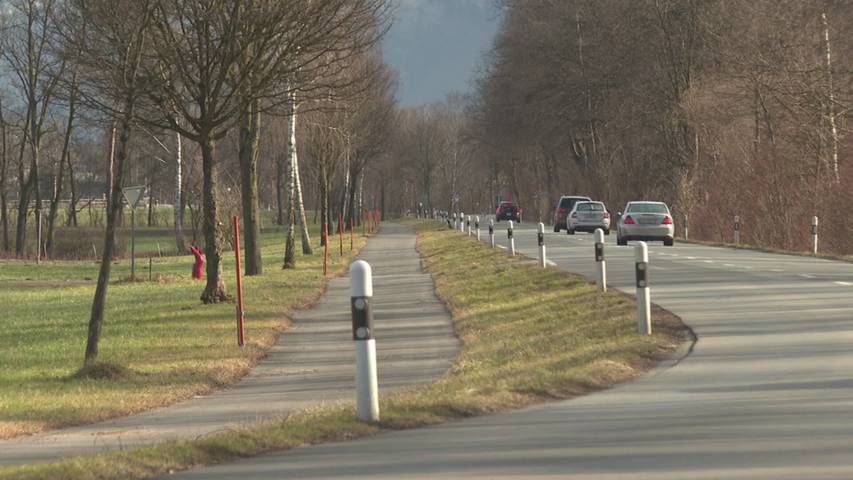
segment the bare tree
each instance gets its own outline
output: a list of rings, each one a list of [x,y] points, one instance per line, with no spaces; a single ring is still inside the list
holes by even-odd
[[[39,186],[40,151],[48,110],[53,100],[58,79],[62,74],[64,63],[50,53],[49,40],[54,28],[53,21],[54,1],[18,0],[10,3],[11,11],[5,28],[3,56],[13,73],[17,83],[16,87],[25,103],[26,146],[29,151],[29,167],[19,166],[19,192],[16,234],[16,252],[19,256],[25,253],[26,229],[30,200],[35,197],[35,218],[37,225],[41,225],[41,190]],[[37,240],[37,257],[41,252],[41,238]]]
[[[77,71],[75,67],[72,72],[69,86],[68,99],[67,117],[61,152],[58,161],[58,171],[54,183],[54,189],[52,197],[50,201],[48,217],[48,225],[45,250],[49,256],[53,256],[54,252],[54,244],[55,226],[66,173],[66,165],[71,165],[71,161],[67,159],[71,155],[70,150],[71,138],[75,119],[77,104]]]

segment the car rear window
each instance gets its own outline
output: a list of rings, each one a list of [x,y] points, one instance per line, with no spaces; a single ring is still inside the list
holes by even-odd
[[[577,201],[584,201],[589,199],[582,197],[566,197],[561,199],[558,209],[559,208],[571,209]]]
[[[576,207],[576,211],[586,211],[601,212],[605,210],[603,204],[599,203],[578,203]]]
[[[657,203],[638,203],[629,205],[627,211],[629,213],[642,213],[665,214],[670,214],[665,204]]]

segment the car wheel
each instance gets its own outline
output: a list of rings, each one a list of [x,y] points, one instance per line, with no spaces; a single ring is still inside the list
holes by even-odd
[[[627,245],[627,241],[621,237],[618,237],[617,235],[617,245],[622,246],[623,246]]]
[[[569,235],[573,235],[575,234],[575,230],[571,228],[568,228],[567,230],[567,234]]]
[[[560,229],[557,225],[555,225],[553,230],[555,233],[559,233]]]
[[[666,238],[663,242],[665,246],[673,246],[674,244],[674,239],[670,238]]]
[[[609,229],[605,229],[604,231],[604,235],[610,235],[610,231]]]

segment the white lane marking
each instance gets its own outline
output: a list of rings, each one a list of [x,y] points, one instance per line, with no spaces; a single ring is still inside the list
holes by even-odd
[[[779,269],[770,269],[771,272],[778,273],[783,272],[783,270]]]
[[[798,274],[800,277],[808,279],[812,279],[816,278],[815,276],[807,274]]]
[[[732,264],[727,264],[729,263],[723,265],[726,267],[734,268],[736,266]]]
[[[696,260],[696,257],[691,256],[687,256],[689,257],[685,257],[689,260]]]
[[[704,263],[708,263],[709,264],[714,263],[713,261],[709,260],[703,260]]]
[[[853,285],[853,283],[841,281],[835,281],[834,283],[841,286],[849,286]]]
[[[676,253],[673,253],[669,255],[676,257],[680,256],[680,255]]]
[[[655,265],[651,267],[654,269],[659,270],[660,270],[664,271],[668,269],[663,267],[662,267]]]

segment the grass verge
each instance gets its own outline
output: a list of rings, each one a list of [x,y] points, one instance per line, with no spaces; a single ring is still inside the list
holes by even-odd
[[[124,260],[114,265],[100,347],[99,366],[85,375],[74,375],[82,364],[90,311],[98,265],[92,262],[57,262],[38,264],[19,261],[0,261],[0,305],[4,305],[0,331],[0,408],[0,439],[127,415],[159,407],[208,392],[239,379],[264,356],[287,325],[287,311],[311,305],[323,292],[326,282],[322,274],[322,256],[315,227],[314,256],[299,256],[296,269],[282,271],[283,244],[281,235],[264,238],[264,275],[244,278],[248,345],[242,349],[236,346],[233,304],[202,305],[199,299],[204,283],[189,279],[193,257],[172,257],[152,260],[152,281],[128,282],[129,262]],[[333,276],[345,272],[351,256],[330,255],[330,271]],[[226,283],[233,293],[235,286],[233,252],[225,254]],[[148,261],[137,262],[137,277],[148,279]],[[365,241],[359,236],[357,250]]]
[[[594,285],[581,278],[556,269],[543,270],[442,227],[438,222],[416,223],[415,228],[419,231],[418,246],[427,269],[434,275],[437,291],[452,312],[456,330],[464,345],[454,367],[438,382],[397,392],[381,399],[382,421],[372,424],[358,422],[352,404],[330,405],[192,441],[173,442],[128,451],[73,458],[47,464],[0,469],[0,478],[31,479],[68,479],[144,478],[302,445],[356,437],[501,411],[592,392],[635,377],[670,355],[686,337],[686,329],[678,318],[658,308],[655,317],[655,334],[646,338],[636,334],[635,304],[632,298],[617,292],[598,295]]]

